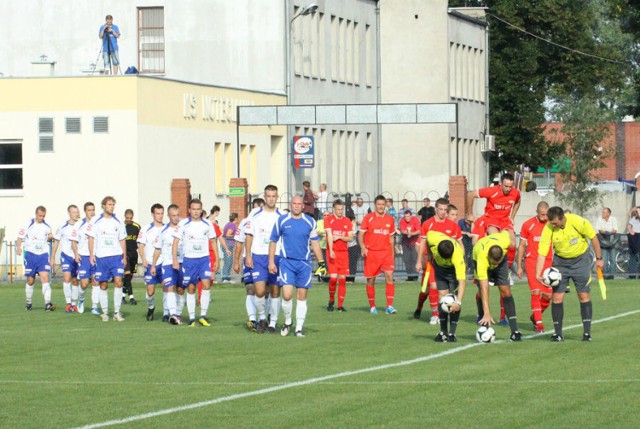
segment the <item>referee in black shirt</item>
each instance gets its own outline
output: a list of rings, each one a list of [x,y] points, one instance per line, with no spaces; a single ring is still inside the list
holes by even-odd
[[[129,296],[129,303],[132,305],[137,305],[137,302],[133,296],[132,281],[133,274],[136,270],[138,259],[138,250],[137,239],[141,228],[139,224],[133,221],[134,211],[128,208],[125,212],[124,221],[127,234],[125,242],[126,243],[127,263],[125,267],[122,304],[127,304],[126,297]]]

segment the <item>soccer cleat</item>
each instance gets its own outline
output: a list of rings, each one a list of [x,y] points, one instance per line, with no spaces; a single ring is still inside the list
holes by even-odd
[[[431,325],[436,325],[440,323],[440,321],[439,316],[437,316],[435,315],[431,317],[430,322]]]
[[[281,336],[285,337],[289,335],[291,328],[291,324],[284,324],[281,329]]]
[[[397,312],[397,310],[392,306],[388,306],[385,311],[385,314],[389,315],[390,314],[396,314]]]
[[[267,328],[267,332],[270,334],[275,334],[276,331],[275,327],[270,326]]]
[[[65,312],[68,313],[72,313],[73,311],[72,306],[69,302],[67,305],[66,303]]]
[[[421,314],[421,309],[416,309],[413,314],[413,318],[418,320],[419,318],[420,320]]]
[[[93,315],[97,315],[99,316],[101,314],[98,308],[96,307],[92,307],[91,312]]]
[[[147,312],[146,319],[148,321],[153,321],[154,319],[154,312],[155,308],[149,308]]]
[[[592,338],[590,334],[584,333],[582,339],[583,342],[588,342],[592,341]]]
[[[81,314],[84,313],[84,300],[80,300],[78,301],[77,312]]]
[[[517,342],[522,341],[522,334],[518,331],[514,331],[510,336],[510,341]]]
[[[334,302],[329,302],[327,306],[327,311],[332,312],[334,311]]]
[[[171,317],[167,314],[164,314],[162,320],[162,322],[168,323],[170,318]]]
[[[255,333],[262,334],[265,332],[266,328],[266,320],[260,320],[257,325]]]
[[[31,303],[27,303],[25,306],[25,311],[31,311],[32,309],[33,308]]]
[[[550,341],[553,342],[562,342],[564,341],[564,337],[560,335],[554,333],[550,338]]]
[[[128,303],[125,297],[123,297],[121,303],[121,305],[124,305],[128,304]]]
[[[210,321],[204,316],[200,316],[198,320],[199,324],[206,327],[210,327],[212,325],[208,322]]]
[[[342,307],[337,307],[337,311],[340,312],[347,312],[347,309],[345,307],[341,306]]]
[[[457,342],[457,336],[456,338],[455,334],[449,334],[448,337],[448,342]]]
[[[136,302],[135,298],[131,297],[130,300],[129,304],[130,303],[132,305],[137,305],[137,300]]]
[[[190,319],[189,324],[190,327],[196,327],[196,320],[194,319]]]
[[[296,332],[295,330],[294,336],[297,337],[305,337],[305,335],[303,331],[301,330],[297,330]]]
[[[499,325],[504,326],[508,326],[509,324],[508,320],[505,318],[504,318],[499,321]]]
[[[541,323],[534,326],[534,332],[539,333],[543,333],[545,332],[544,327],[542,323]]]
[[[113,320],[118,322],[122,322],[126,320],[125,319],[120,313],[115,313],[113,317]]]
[[[109,315],[107,314],[100,314],[100,318],[102,322],[108,322],[109,320]]]
[[[256,321],[252,320],[249,320],[246,324],[247,329],[254,332],[256,331],[257,325]]]
[[[51,303],[47,303],[45,306],[45,311],[48,312],[54,311],[56,309],[56,305]]]
[[[176,315],[173,315],[169,317],[169,324],[174,325],[180,325],[182,324],[181,319],[180,317]]]
[[[378,313],[378,311],[376,307],[371,307],[370,312],[370,314],[375,315],[379,314]]]
[[[449,341],[448,336],[446,333],[441,331],[441,332],[438,333],[434,339],[435,342],[444,343]]]
[[[72,312],[77,313],[79,313],[78,307],[74,305],[72,305]]]

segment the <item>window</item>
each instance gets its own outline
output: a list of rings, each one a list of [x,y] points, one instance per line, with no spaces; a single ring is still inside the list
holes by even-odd
[[[21,190],[23,186],[22,149],[22,141],[10,140],[0,140],[0,191],[9,190]]]
[[[109,124],[108,117],[94,117],[93,120],[93,129],[94,133],[108,133],[109,129]]]
[[[165,73],[165,50],[164,27],[164,7],[150,7],[148,8],[138,8],[138,68],[141,73]]]
[[[39,130],[39,152],[53,152],[53,118],[39,118],[38,126]]]
[[[66,133],[71,134],[77,134],[81,133],[81,122],[80,118],[74,117],[68,117],[65,122],[66,126]]]

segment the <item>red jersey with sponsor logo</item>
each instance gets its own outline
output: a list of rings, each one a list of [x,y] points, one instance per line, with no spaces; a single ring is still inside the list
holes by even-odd
[[[527,244],[526,249],[525,258],[537,261],[538,255],[539,254],[538,249],[541,236],[547,221],[542,222],[535,216],[529,219],[522,224],[520,236],[521,240],[526,240]],[[553,255],[553,251],[548,251],[546,259],[551,262]]]
[[[477,196],[487,200],[484,214],[488,217],[495,219],[507,218],[511,216],[514,205],[520,201],[520,192],[513,187],[507,195],[504,194],[500,185],[496,185],[490,187],[482,188],[477,191]]]
[[[390,236],[395,235],[395,220],[391,215],[385,214],[380,217],[376,212],[365,215],[359,229],[364,232],[364,243],[368,250],[387,250],[391,251]]]
[[[353,225],[350,219],[344,216],[340,218],[332,215],[325,218],[325,230],[331,230],[332,235],[339,237],[348,237],[349,233],[353,231]],[[334,251],[348,251],[348,243],[342,240],[338,240],[333,242],[333,247]]]
[[[461,229],[457,223],[447,218],[441,222],[437,221],[437,215],[428,219],[422,224],[421,229],[420,237],[424,240],[426,235],[429,231],[437,231],[457,240],[461,239],[462,237]]]

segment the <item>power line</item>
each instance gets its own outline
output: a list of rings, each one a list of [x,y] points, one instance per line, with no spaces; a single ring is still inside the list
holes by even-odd
[[[628,65],[626,62],[619,61],[591,54],[574,49],[557,43],[532,33],[505,20],[500,18],[493,14],[488,13],[487,15],[492,17],[501,22],[523,33],[542,41],[560,48],[577,54],[601,60],[613,63],[615,64]]]

